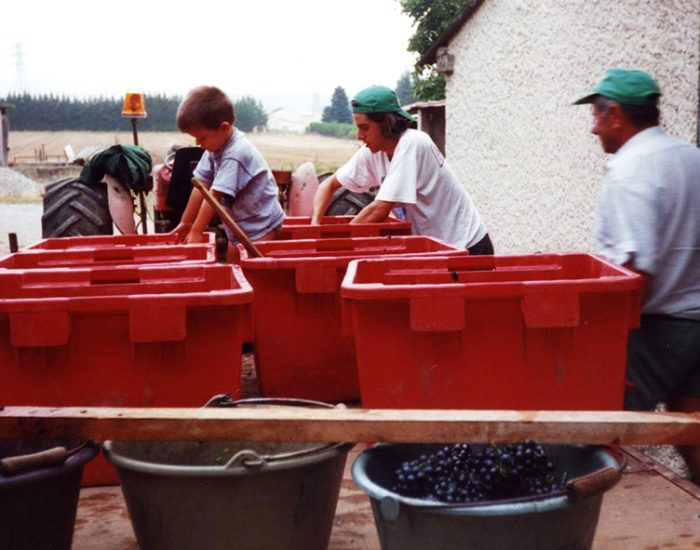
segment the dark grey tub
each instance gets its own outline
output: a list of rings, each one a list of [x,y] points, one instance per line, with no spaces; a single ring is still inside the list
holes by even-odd
[[[345,443],[265,443],[219,441],[215,442],[105,442],[105,455],[116,466],[140,550],[192,549],[197,550],[239,549],[254,550],[321,550],[327,548],[348,450],[353,446]],[[333,406],[314,402],[278,399],[238,400],[235,406],[253,406],[271,404],[318,406]]]
[[[403,462],[437,450],[442,445],[395,445],[381,444],[368,449],[359,455],[352,467],[352,477],[356,484],[369,495],[382,550],[467,550],[589,550],[592,545],[604,493],[618,481],[621,474],[622,462],[606,449],[599,447],[568,445],[544,445],[557,469],[554,474],[560,476],[566,471],[570,480],[566,491],[546,497],[532,498],[463,505],[452,505],[406,497],[393,492],[389,489],[393,484],[393,473]]]

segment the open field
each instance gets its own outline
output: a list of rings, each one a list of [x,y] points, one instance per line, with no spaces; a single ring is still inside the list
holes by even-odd
[[[266,132],[246,134],[261,152],[272,169],[289,170],[307,161],[313,162],[318,173],[335,170],[347,160],[360,145],[357,141],[310,134],[301,134]],[[52,162],[65,159],[63,147],[70,145],[77,155],[85,147],[108,147],[115,144],[133,144],[133,138],[131,132],[57,132],[11,131],[9,139],[10,152],[9,157],[10,164],[24,164],[34,162],[36,151],[43,150],[48,160]],[[156,132],[138,132],[139,142],[151,155],[155,164],[160,163],[172,145],[194,145],[193,139],[188,135],[180,133]]]
[[[64,147],[70,145],[77,154],[86,147],[106,147],[116,144],[132,144],[131,132],[112,133],[108,132],[39,132],[11,131],[9,140],[11,168],[41,185],[63,177],[78,175],[81,167],[76,165],[64,165]],[[359,141],[307,134],[271,133],[247,134],[266,159],[272,169],[290,170],[307,161],[313,162],[318,173],[333,171],[347,160],[358,149]],[[37,197],[21,196],[0,196],[0,255],[9,252],[8,233],[13,232],[17,234],[20,246],[25,246],[41,239],[41,198]],[[162,162],[164,156],[172,145],[194,145],[191,136],[179,133],[139,132],[139,144],[149,151],[155,164]],[[43,150],[48,162],[34,162],[35,154],[39,150]],[[0,192],[3,186],[0,180]]]

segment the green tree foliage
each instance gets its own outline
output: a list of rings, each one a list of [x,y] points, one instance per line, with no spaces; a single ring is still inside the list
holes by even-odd
[[[26,93],[11,95],[0,99],[0,101],[12,104],[16,107],[9,112],[11,129],[17,130],[57,131],[62,130],[109,131],[131,131],[131,121],[121,117],[123,102],[122,98],[98,98],[78,99],[50,94],[34,96]],[[176,131],[175,116],[181,98],[158,95],[146,95],[147,118],[139,120],[139,129],[145,131]]]
[[[261,102],[250,96],[245,96],[235,102],[236,118],[235,126],[245,132],[250,132],[257,128],[263,128],[267,125],[268,117]]]
[[[413,84],[410,73],[406,70],[401,76],[397,83],[395,91],[401,105],[407,105],[415,101],[414,90]]]
[[[451,23],[464,7],[473,0],[399,0],[403,12],[413,19],[415,26],[415,33],[409,40],[408,51],[416,52],[419,56],[425,53],[430,46]],[[414,91],[416,99],[425,100],[442,99],[445,95],[445,81],[444,76],[436,72],[433,67],[423,68],[418,67],[414,72]]]
[[[350,109],[350,104],[346,93],[343,87],[339,86],[335,88],[331,101],[331,105],[325,108],[322,117],[322,122],[336,122],[349,124],[353,122],[353,118]]]
[[[414,93],[416,98],[425,101],[442,99],[445,98],[445,93],[446,83],[444,75],[437,73],[433,65],[415,69],[414,73],[415,77],[414,84]]]

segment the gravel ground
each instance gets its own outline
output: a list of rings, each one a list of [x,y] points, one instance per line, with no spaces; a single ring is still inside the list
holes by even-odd
[[[638,446],[634,448],[651,457],[679,475],[685,478],[689,475],[687,467],[683,459],[673,446],[667,445],[659,446]],[[660,403],[655,411],[659,412],[667,412],[666,404]]]
[[[20,248],[24,248],[41,240],[41,227],[42,203],[22,203],[0,202],[0,257],[10,252],[8,233],[16,233]]]
[[[25,247],[36,242],[41,239],[41,223],[42,207],[40,194],[43,188],[42,184],[11,168],[0,167],[0,256],[9,253],[9,233],[16,233],[20,247]]]
[[[19,172],[13,169],[5,167],[0,167],[0,197],[9,197],[20,198],[39,197],[41,190],[41,186],[35,181],[25,176]]]
[[[673,446],[664,445],[662,446],[635,446],[634,448],[652,458],[662,464],[682,477],[688,478],[688,469],[682,457],[681,457]]]

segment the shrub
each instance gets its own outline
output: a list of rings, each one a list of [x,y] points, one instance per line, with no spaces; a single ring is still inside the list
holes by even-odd
[[[337,122],[316,122],[309,125],[309,133],[313,133],[335,137],[352,139],[356,137],[356,129],[354,124],[341,123]]]

